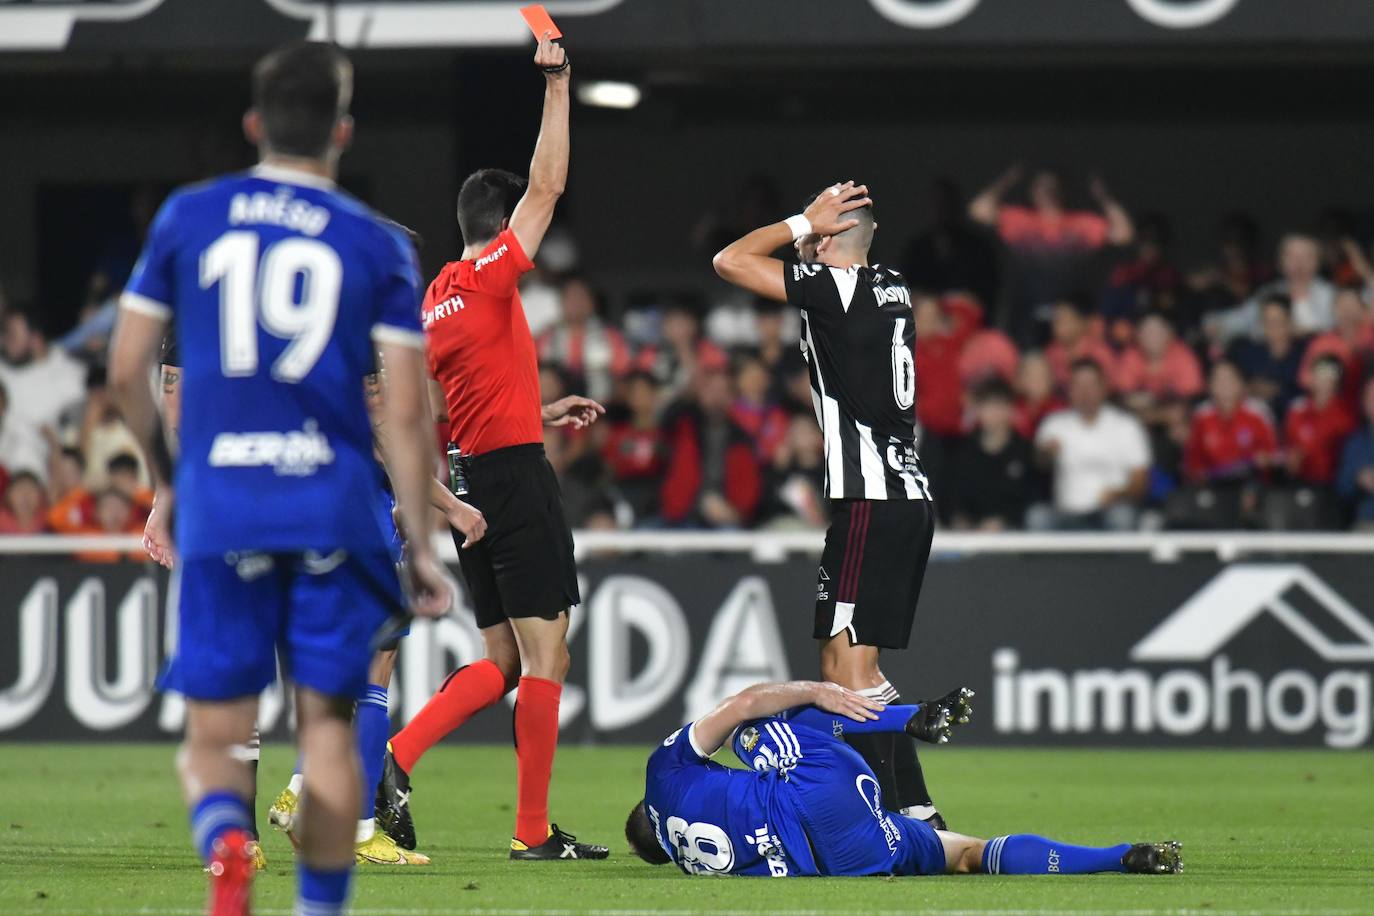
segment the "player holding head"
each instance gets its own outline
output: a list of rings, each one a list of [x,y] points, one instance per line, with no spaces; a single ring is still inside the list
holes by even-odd
[[[557,479],[543,452],[541,424],[586,426],[605,410],[587,398],[569,397],[541,408],[535,349],[517,289],[547,230],[566,181],[569,155],[569,66],[564,50],[544,33],[533,61],[545,74],[544,109],[527,183],[511,173],[487,168],[466,178],[458,195],[457,214],[465,245],[461,260],[447,264],[427,290],[423,307],[430,371],[437,382],[450,429],[452,478],[487,519],[488,531],[485,541],[458,553],[485,645],[486,657],[453,673],[412,721],[391,740],[379,819],[391,835],[412,848],[416,840],[409,807],[410,775],[426,750],[481,709],[494,705],[513,688],[518,690],[514,717],[517,763],[517,804],[511,859],[605,858],[608,848],[578,842],[549,823],[548,796],[558,732],[560,696],[569,664],[567,637],[570,609],[580,602],[571,534],[563,515]]]
[[[247,852],[252,771],[231,752],[252,735],[260,691],[274,680],[278,655],[293,681],[307,800],[301,811],[298,910],[313,914],[342,913],[347,897],[361,789],[349,715],[366,688],[372,636],[404,603],[381,525],[359,508],[377,498],[380,480],[360,384],[378,346],[388,364],[387,412],[398,445],[392,458],[405,531],[414,533],[409,575],[414,611],[431,617],[444,613],[450,593],[425,536],[425,485],[433,464],[424,404],[423,351],[414,250],[404,235],[333,185],[338,159],[352,138],[350,63],[336,47],[294,42],[267,54],[253,70],[253,106],[244,119],[245,132],[261,153],[257,169],[177,191],[163,204],[123,297],[111,359],[111,381],[124,416],[151,458],[164,512],[175,505],[179,624],[177,653],[164,683],[188,699],[187,730],[179,766],[197,848],[212,870],[211,912],[247,913],[252,866]],[[173,317],[182,364],[184,400],[196,409],[182,412],[173,501],[172,460],[148,381],[148,368]]]
[[[794,682],[756,685],[727,700],[710,713],[672,734],[648,759],[644,799],[630,812],[625,833],[632,851],[651,864],[675,863],[688,874],[731,874],[780,877],[800,876],[929,875],[946,873],[1071,874],[1098,872],[1177,873],[1182,867],[1177,843],[1122,845],[1103,848],[1075,846],[1024,833],[983,840],[934,829],[926,821],[886,811],[873,770],[838,737],[892,732],[944,744],[952,727],[969,721],[971,690],[957,690],[936,701],[910,706],[887,705],[831,683]],[[727,741],[748,770],[728,768],[709,760]]]
[[[889,703],[899,702],[899,694],[879,668],[879,654],[882,648],[903,649],[908,645],[933,535],[935,517],[928,482],[915,448],[915,331],[910,292],[898,272],[868,262],[876,225],[867,189],[851,181],[822,190],[808,205],[804,213],[754,231],[716,254],[713,265],[724,279],[764,297],[799,307],[816,415],[825,438],[826,482],[831,517],[819,573],[813,636],[820,641],[820,677]],[[944,830],[945,822],[931,800],[913,743],[890,733],[855,736],[850,740],[876,774],[889,805]],[[791,241],[801,261],[790,266],[770,254]]]

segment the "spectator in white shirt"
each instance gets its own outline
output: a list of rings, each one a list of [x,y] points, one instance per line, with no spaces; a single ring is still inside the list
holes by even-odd
[[[1044,463],[1053,470],[1053,505],[1035,505],[1027,514],[1027,525],[1034,530],[1132,530],[1136,526],[1140,502],[1146,493],[1150,451],[1146,430],[1133,415],[1106,403],[1107,383],[1100,364],[1085,358],[1074,363],[1069,384],[1070,407],[1044,419],[1034,441]]]
[[[1276,294],[1286,295],[1290,299],[1293,324],[1299,334],[1310,335],[1330,331],[1334,324],[1335,287],[1320,276],[1321,249],[1317,240],[1308,235],[1288,234],[1281,240],[1278,251],[1279,267],[1281,278],[1260,288],[1250,299],[1233,309],[1215,314],[1207,319],[1206,327],[1210,335],[1223,345],[1238,338],[1262,339],[1262,305]]]
[[[85,396],[86,368],[59,348],[50,347],[43,333],[25,313],[11,310],[4,315],[0,338],[0,383],[8,390],[9,406],[5,418],[7,451],[14,454],[0,455],[0,463],[14,470],[28,470],[46,480],[51,437],[65,416],[79,406]]]

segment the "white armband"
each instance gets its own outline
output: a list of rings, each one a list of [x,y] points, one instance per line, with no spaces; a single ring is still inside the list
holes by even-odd
[[[798,214],[789,217],[783,221],[792,232],[793,240],[812,234],[813,230],[810,222],[803,214]]]

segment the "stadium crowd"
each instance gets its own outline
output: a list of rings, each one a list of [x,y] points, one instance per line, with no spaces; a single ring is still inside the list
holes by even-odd
[[[1374,528],[1374,268],[1360,221],[1337,209],[1321,214],[1310,231],[1286,232],[1269,251],[1254,220],[1238,212],[1220,220],[1212,256],[1188,265],[1175,253],[1165,215],[1129,212],[1097,178],[1087,182],[1089,206],[1069,206],[1063,177],[1048,170],[1024,177],[1017,167],[969,199],[948,179],[935,183],[928,225],[905,246],[890,248],[913,291],[921,452],[945,526],[972,530],[1302,529]],[[594,279],[578,271],[576,247],[566,233],[549,239],[521,294],[539,349],[544,400],[582,392],[608,405],[607,420],[586,430],[549,429],[545,446],[562,482],[570,523],[589,528],[820,528],[826,521],[821,485],[825,449],[813,415],[797,315],[780,306],[740,298],[720,284],[678,294],[634,294],[609,302]],[[137,245],[121,245],[92,275],[80,326],[53,340],[39,311],[0,304],[0,532],[139,532],[151,501],[145,468],[105,389],[103,359],[114,311],[110,292],[121,288]],[[787,210],[766,180],[753,179],[728,206],[704,215],[692,238],[704,265],[714,249]]]

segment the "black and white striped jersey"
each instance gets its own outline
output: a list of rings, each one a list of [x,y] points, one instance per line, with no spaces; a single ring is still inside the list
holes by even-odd
[[[840,269],[818,264],[791,264],[784,275],[788,302],[800,309],[803,321],[802,351],[808,362],[814,409],[825,439],[826,494],[833,499],[931,499],[928,481],[915,449],[915,330],[910,291],[898,272],[877,266]]]

